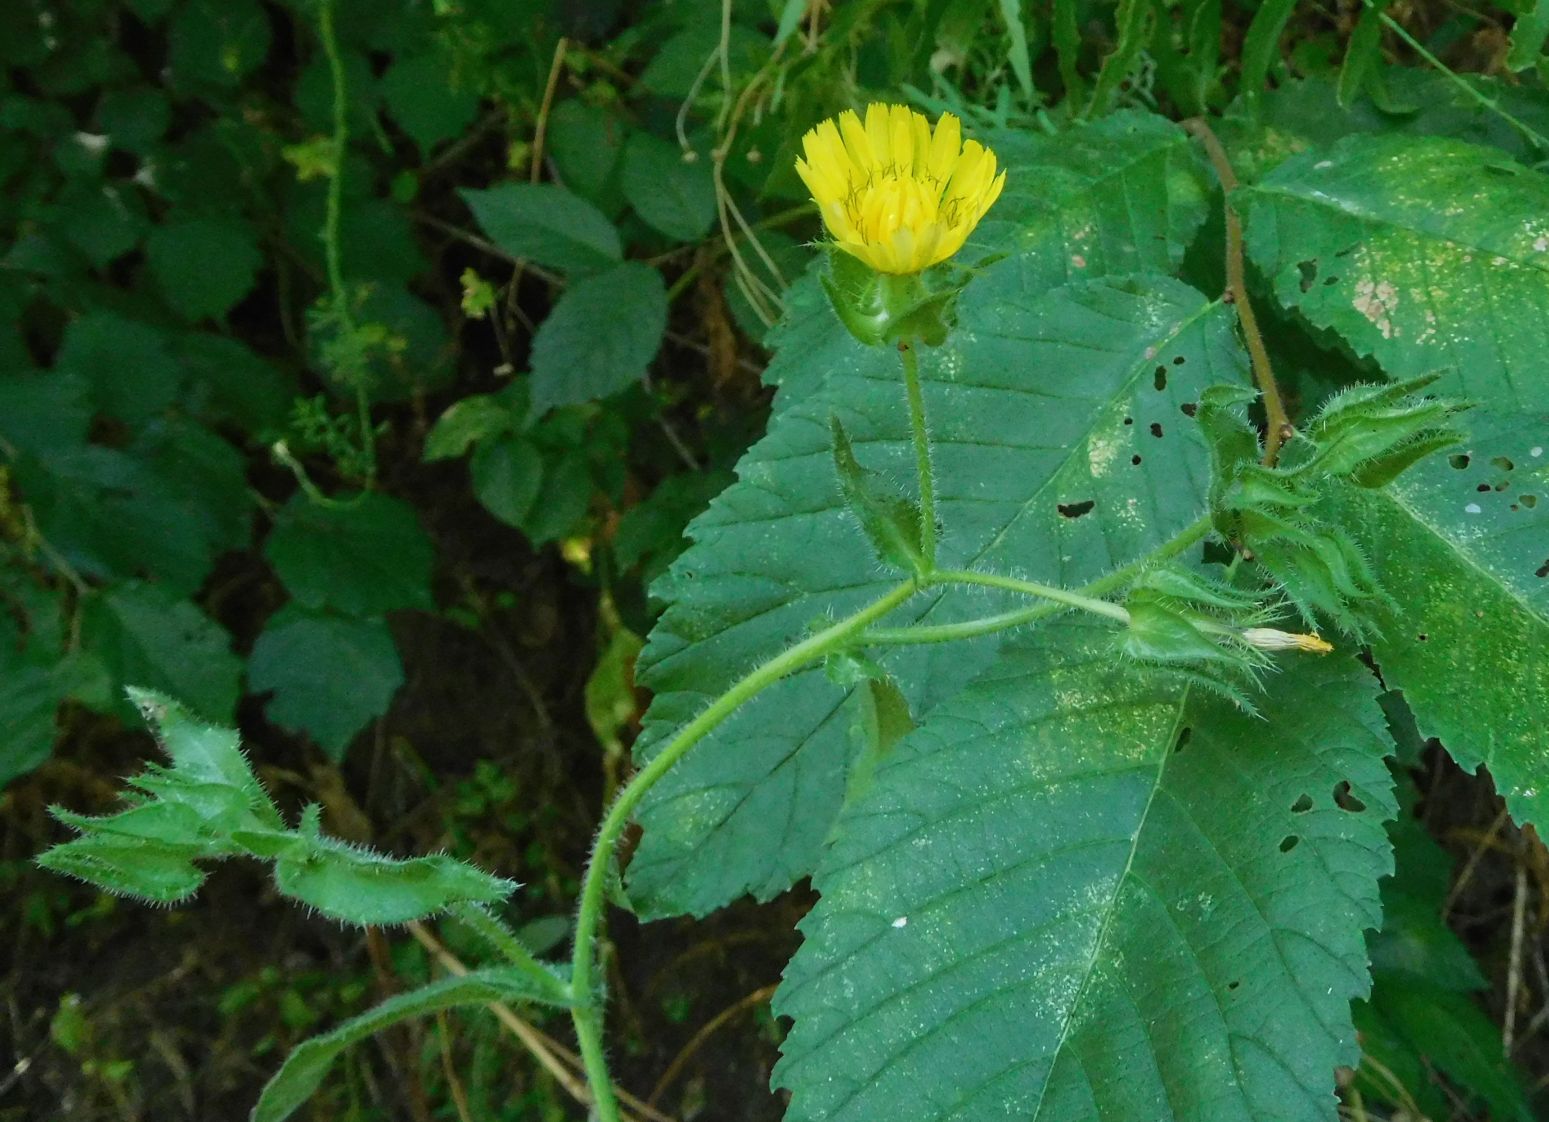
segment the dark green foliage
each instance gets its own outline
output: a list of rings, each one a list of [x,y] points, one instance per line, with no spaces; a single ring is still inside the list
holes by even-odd
[[[607,898],[652,919],[770,898],[810,877],[817,894],[775,1004],[790,1023],[776,1075],[795,1119],[1305,1122],[1542,1116],[1541,979],[1522,966],[1542,923],[1537,841],[1524,836],[1509,955],[1498,901],[1458,939],[1446,843],[1491,849],[1493,807],[1413,809],[1416,776],[1483,767],[1518,824],[1549,829],[1549,280],[1549,1],[1505,5],[899,0],[628,5],[484,0],[24,0],[0,4],[0,784],[43,766],[61,735],[67,761],[17,785],[16,818],[110,755],[141,706],[171,759],[140,771],[110,814],[53,813],[74,835],[37,859],[100,890],[165,905],[188,900],[228,856],[271,865],[278,890],[331,922],[389,926],[452,913],[445,945],[511,961],[399,994],[291,1051],[252,1117],[291,1117],[353,1044],[399,1020],[494,1002],[573,1005],[563,973],[538,965],[491,910],[517,887],[442,852],[511,852],[546,893],[532,937],[562,943],[592,813],[741,681],[887,593],[890,611],[747,700],[642,797],[624,869],[604,847]],[[824,241],[792,164],[807,126],[875,99],[957,114],[1010,172],[1006,192],[956,259],[919,278],[880,278]],[[472,1016],[373,1057],[357,1051],[319,1118],[414,1113],[499,1119],[568,1117],[548,1091],[495,1106],[491,1087],[530,1079]],[[637,1091],[662,1074],[678,1041],[646,999],[608,1024],[605,1045]],[[897,342],[918,359],[935,471],[936,524],[924,527]],[[575,788],[528,790],[521,749],[473,743],[475,730],[528,720],[534,752]],[[1241,216],[1253,327],[1223,292],[1223,202]],[[1258,341],[1275,361],[1295,435],[1266,457]],[[659,1105],[676,1117],[742,1114],[719,1082],[684,1078]],[[658,992],[608,954],[605,926],[575,959],[634,999]],[[324,834],[322,806],[349,813],[360,803],[396,857]],[[357,1007],[361,989],[242,1050],[241,1066]],[[1240,184],[1225,194],[1189,117],[1215,128]],[[534,821],[582,816],[558,857],[533,840]],[[134,1064],[81,1064],[69,1092],[125,1080]],[[65,1000],[54,1036],[72,1063],[81,1047]],[[957,587],[924,556],[934,535],[942,568],[1002,582]],[[62,946],[113,901],[66,913]],[[384,823],[382,780],[417,809]],[[780,1030],[750,1038],[767,1070]],[[474,661],[458,693],[443,659]],[[381,1060],[420,1069],[362,1081]],[[18,924],[48,913],[29,889]]]

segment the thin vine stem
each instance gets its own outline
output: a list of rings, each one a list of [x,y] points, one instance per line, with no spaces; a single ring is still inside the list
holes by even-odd
[[[1489,97],[1471,85],[1450,68],[1420,42],[1401,24],[1386,13],[1375,7],[1370,0],[1364,0],[1365,6],[1376,14],[1385,27],[1399,37],[1427,63],[1442,74],[1452,83],[1483,108],[1499,117],[1517,129],[1543,152],[1549,152],[1549,140],[1501,106],[1498,101]]]
[[[572,1014],[583,1065],[595,1096],[594,1108],[599,1122],[621,1122],[618,1103],[613,1091],[602,1040],[602,998],[595,979],[607,881],[615,849],[622,832],[646,793],[692,748],[746,702],[787,675],[818,660],[910,598],[920,588],[915,580],[901,583],[861,610],[792,646],[742,677],[678,732],[622,790],[603,819],[586,871],[578,910],[572,964]]]
[[[1222,187],[1226,233],[1225,263],[1228,295],[1235,308],[1250,357],[1253,373],[1264,402],[1266,417],[1264,464],[1272,467],[1277,461],[1280,448],[1294,433],[1246,287],[1242,224],[1229,198],[1239,184],[1224,147],[1205,119],[1195,117],[1182,122],[1182,126],[1202,142]]]
[[[333,310],[340,332],[347,338],[355,334],[356,326],[343,273],[341,224],[342,220],[343,180],[349,135],[347,81],[334,23],[335,0],[325,0],[320,9],[319,36],[328,65],[332,88],[333,167],[328,186],[323,236],[326,268]],[[355,390],[358,427],[368,483],[375,478],[377,467],[375,436],[363,369],[348,371]]]
[[[905,340],[897,344],[902,363],[916,463],[920,501],[921,533],[921,546],[927,573],[935,569],[937,536],[935,509],[935,485],[923,396],[918,369],[917,342]]]

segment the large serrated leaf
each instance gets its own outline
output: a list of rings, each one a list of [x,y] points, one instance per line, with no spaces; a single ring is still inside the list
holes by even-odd
[[[1385,136],[1355,137],[1287,161],[1258,184],[1233,196],[1244,212],[1250,258],[1272,281],[1276,297],[1321,327],[1336,331],[1360,354],[1373,356],[1395,379],[1446,370],[1445,390],[1494,409],[1544,408],[1549,402],[1549,383],[1537,365],[1549,348],[1549,320],[1541,313],[1549,294],[1549,178],[1512,162],[1497,151],[1452,140]]]
[[[1549,415],[1548,411],[1514,418],[1475,414],[1476,427],[1468,444],[1450,456],[1434,456],[1382,492],[1347,495],[1345,523],[1373,561],[1395,606],[1372,648],[1387,681],[1405,693],[1424,735],[1437,737],[1465,768],[1487,765],[1515,820],[1549,826],[1549,740],[1542,715],[1549,710]]]
[[[777,1011],[795,1019],[775,1080],[795,1092],[788,1119],[832,1122],[1018,1119],[1040,1122],[1321,1122],[1334,1119],[1333,1068],[1357,1057],[1348,1001],[1368,989],[1363,931],[1379,922],[1378,879],[1392,868],[1382,820],[1394,812],[1375,680],[1349,657],[1289,662],[1264,699],[1262,721],[1179,686],[1147,683],[1114,663],[1111,633],[1074,624],[1036,632],[896,747],[842,821],[815,880],[823,898],[802,925],[805,938],[777,999]]]
[[[1185,409],[1207,384],[1244,377],[1229,310],[1167,277],[1080,283],[1032,296],[1020,292],[1016,276],[992,268],[965,296],[956,341],[921,362],[928,415],[932,416],[943,565],[1026,572],[1052,584],[1079,585],[1151,552],[1201,515],[1208,457]],[[900,480],[912,479],[908,426],[899,376],[834,370],[820,394],[787,408],[739,468],[740,480],[690,527],[696,543],[656,588],[671,601],[642,659],[643,681],[658,693],[649,717],[645,755],[748,667],[799,638],[815,620],[856,610],[890,585],[841,498],[830,464],[829,415],[838,415],[869,468]],[[844,697],[819,670],[783,680],[741,710],[653,789],[639,816],[647,833],[631,865],[632,898],[649,912],[708,911],[747,891],[767,898],[809,871],[838,808],[853,747]],[[993,652],[993,639],[970,644],[900,650],[883,660],[919,714],[957,691]],[[989,594],[933,593],[899,610],[893,621],[951,622],[998,604]]]
[[[1171,270],[1205,215],[1205,199],[1185,134],[1158,118],[1125,114],[1040,142],[995,138],[1010,167],[1008,192],[976,238],[977,251],[1011,253],[983,271],[962,296],[954,341],[921,355],[935,450],[943,565],[989,564],[1078,584],[1145,553],[1198,516],[1207,468],[1204,450],[1183,410],[1206,384],[1244,377],[1229,311],[1165,276],[1081,283],[1079,279],[1138,269]],[[897,355],[860,346],[842,329],[811,275],[790,293],[790,321],[779,334],[767,380],[781,387],[770,434],[743,459],[736,484],[689,528],[695,543],[653,589],[669,606],[640,661],[641,682],[657,693],[637,752],[643,759],[743,671],[800,637],[815,620],[857,608],[888,586],[833,482],[829,418],[839,416],[866,465],[912,489],[913,469]],[[645,914],[705,913],[747,892],[766,899],[811,871],[840,804],[854,749],[845,694],[815,670],[780,683],[739,711],[653,790],[639,816],[646,833],[630,867],[632,900]],[[994,653],[991,642],[899,653],[885,660],[918,714],[956,690]],[[992,600],[921,598],[908,617],[941,622],[979,612]]]
[[[1276,296],[1378,362],[1395,379],[1439,371],[1434,389],[1478,404],[1464,419],[1471,440],[1450,456],[1433,456],[1382,492],[1347,496],[1347,526],[1371,556],[1396,607],[1373,648],[1389,684],[1404,691],[1425,734],[1438,736],[1465,767],[1487,764],[1518,821],[1549,823],[1549,769],[1540,714],[1549,703],[1549,385],[1542,359],[1549,350],[1549,323],[1541,313],[1549,294],[1549,181],[1487,149],[1452,141],[1388,137],[1347,142],[1290,161],[1245,194],[1250,252],[1274,282]]]

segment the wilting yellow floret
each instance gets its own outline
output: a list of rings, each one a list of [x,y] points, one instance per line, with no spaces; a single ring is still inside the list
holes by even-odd
[[[903,106],[874,103],[867,108],[864,124],[855,112],[847,111],[812,128],[803,138],[804,157],[796,160],[796,169],[818,203],[825,226],[841,248],[883,273],[915,274],[954,255],[999,195],[1005,182],[1004,170],[997,176],[995,154],[974,140],[962,141],[958,118],[944,113],[933,131],[926,117]]]
[[[1333,646],[1316,633],[1305,634],[1291,633],[1269,628],[1248,628],[1241,633],[1243,640],[1255,648],[1268,651],[1295,650],[1311,653],[1326,654],[1334,650]]]

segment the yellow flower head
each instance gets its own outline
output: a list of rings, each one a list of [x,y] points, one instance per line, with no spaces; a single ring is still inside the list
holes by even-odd
[[[1003,189],[1005,173],[996,174],[995,154],[974,140],[962,141],[957,117],[944,113],[933,132],[926,117],[903,106],[874,103],[867,108],[864,125],[856,112],[847,111],[812,128],[803,138],[804,157],[796,160],[796,169],[818,203],[825,225],[841,248],[880,272],[894,274],[915,274],[954,255]]]

